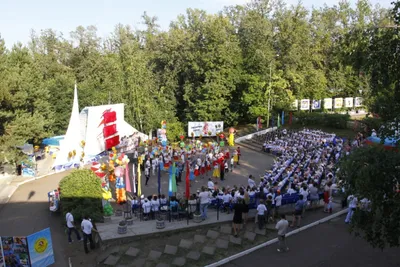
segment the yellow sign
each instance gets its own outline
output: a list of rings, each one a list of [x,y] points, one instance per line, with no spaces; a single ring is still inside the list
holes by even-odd
[[[46,250],[48,246],[48,242],[46,238],[40,238],[35,241],[34,248],[35,252],[39,253],[40,254],[46,251]]]

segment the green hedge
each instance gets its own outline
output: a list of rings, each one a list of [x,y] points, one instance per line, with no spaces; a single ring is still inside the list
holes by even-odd
[[[299,124],[303,126],[311,125],[315,126],[319,125],[338,129],[346,129],[347,127],[347,121],[349,121],[351,117],[347,114],[330,114],[313,112],[311,113],[302,112],[298,112],[294,114],[294,123]]]
[[[90,170],[85,170],[77,170],[64,177],[60,182],[60,198],[62,210],[65,218],[65,215],[71,208],[75,221],[80,222],[85,214],[94,220],[98,222],[103,220],[102,195],[101,180]]]

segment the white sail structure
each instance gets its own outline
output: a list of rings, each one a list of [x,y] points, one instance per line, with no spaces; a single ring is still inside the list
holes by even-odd
[[[57,172],[72,168],[78,164],[79,165],[83,150],[81,144],[82,138],[81,129],[81,125],[79,113],[78,97],[77,90],[77,86],[75,83],[74,94],[73,105],[70,119],[67,131],[64,139],[60,141],[60,147],[59,151],[56,156],[56,159],[53,166]]]

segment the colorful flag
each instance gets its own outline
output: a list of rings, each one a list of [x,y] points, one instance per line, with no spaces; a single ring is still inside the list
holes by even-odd
[[[186,182],[186,198],[189,199],[190,195],[190,180],[189,176],[190,172],[189,167],[189,161],[187,161],[186,164],[186,180],[185,178]]]
[[[142,195],[141,186],[141,170],[140,165],[141,165],[139,161],[138,166],[138,178],[137,176],[138,182],[138,196],[140,197]]]
[[[172,165],[170,165],[169,168],[169,188],[168,192],[170,197],[173,196],[172,185]]]
[[[162,160],[159,164],[158,169],[158,194],[161,195],[161,165],[163,165],[163,164]]]
[[[294,113],[290,112],[289,117],[289,125],[293,124],[292,123],[292,118],[293,114]]]
[[[129,166],[130,165],[126,164],[125,173],[125,177],[126,191],[128,192],[132,192],[131,186],[131,182],[129,178]]]
[[[280,121],[280,117],[278,113],[277,120],[277,127],[279,128],[281,126]]]
[[[135,164],[133,164],[132,167],[133,187],[134,188],[133,191],[136,195],[137,190],[136,192],[136,177],[135,168]]]
[[[283,110],[282,112],[282,117],[281,122],[283,126],[284,124],[284,118],[285,114]]]
[[[176,177],[176,166],[174,161],[172,169],[172,192],[175,193],[177,192]]]

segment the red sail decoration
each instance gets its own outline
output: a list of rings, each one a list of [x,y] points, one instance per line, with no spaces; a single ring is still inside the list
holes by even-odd
[[[119,145],[120,141],[119,135],[117,135],[118,132],[116,123],[117,117],[116,112],[110,109],[104,111],[102,116],[102,120],[99,126],[103,124],[104,125],[103,132],[103,136],[105,140],[105,149],[108,150],[115,146]]]
[[[105,125],[106,124],[107,124],[115,122],[117,120],[116,113],[115,111],[106,111],[103,114],[104,120],[103,120]]]
[[[111,137],[111,136],[116,134],[117,133],[116,124],[112,124],[112,125],[105,126],[103,129],[103,134],[104,138],[106,138]]]
[[[106,150],[111,149],[111,148],[116,146],[120,143],[120,139],[119,135],[115,135],[117,136],[114,136],[105,140],[105,146]]]

